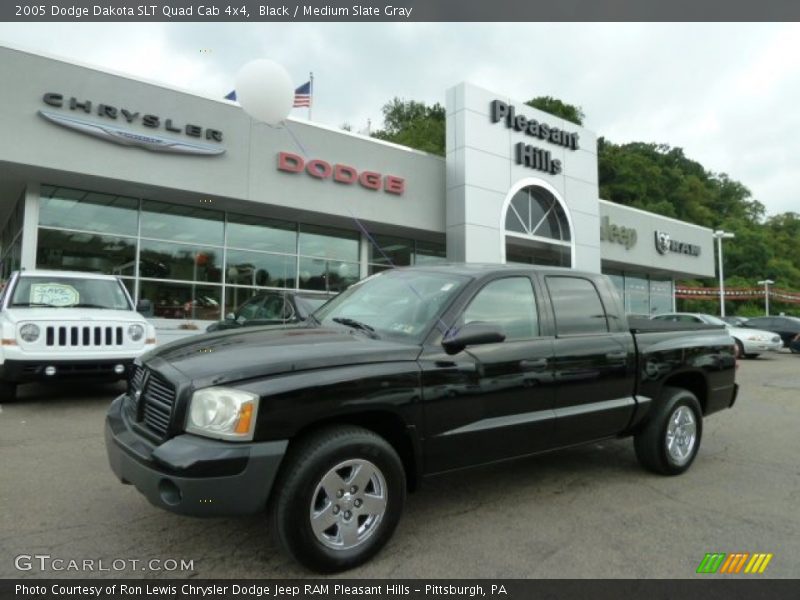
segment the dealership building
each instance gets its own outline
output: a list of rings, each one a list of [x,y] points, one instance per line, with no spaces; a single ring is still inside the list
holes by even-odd
[[[94,271],[119,275],[135,298],[149,298],[157,324],[217,320],[260,289],[300,290],[319,294],[334,293],[365,276],[390,267],[446,261],[514,262],[562,266],[609,274],[622,293],[628,313],[649,314],[672,310],[675,279],[715,276],[713,238],[709,229],[599,199],[596,134],[501,94],[463,83],[446,90],[446,154],[444,158],[307,121],[290,119],[278,127],[256,122],[235,104],[15,49],[0,46],[0,125],[5,141],[0,147],[0,279],[19,267]]]

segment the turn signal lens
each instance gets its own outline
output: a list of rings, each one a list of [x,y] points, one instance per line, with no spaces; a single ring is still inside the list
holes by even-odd
[[[251,428],[251,422],[253,415],[253,403],[248,403],[243,405],[240,409],[238,421],[235,427],[235,433],[240,434],[246,434],[250,432]]]

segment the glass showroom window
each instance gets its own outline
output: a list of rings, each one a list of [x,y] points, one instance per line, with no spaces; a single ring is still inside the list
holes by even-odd
[[[302,289],[330,292],[339,292],[358,280],[360,272],[359,257],[359,234],[354,232],[301,224],[299,236],[299,260],[298,287]]]
[[[152,304],[153,317],[175,319],[218,320],[221,318],[221,286],[202,285],[193,283],[189,284],[144,280],[140,281],[140,297],[149,299]]]
[[[172,241],[201,243],[205,245],[223,246],[224,236],[224,213],[217,211],[186,206],[145,200],[142,204],[141,237],[146,238],[153,238]]]
[[[141,244],[139,266],[139,273],[141,277],[163,279],[209,282],[220,283],[222,276],[221,261],[223,249],[148,240],[142,239]]]
[[[639,277],[626,274],[625,279],[626,308],[627,314],[650,316],[649,289],[649,281],[644,277]]]
[[[231,248],[288,254],[297,254],[297,224],[295,223],[237,214],[228,214],[226,237],[226,245]]]
[[[135,275],[136,239],[126,237],[100,234],[92,232],[68,231],[40,227],[37,252],[37,267],[49,269],[86,271],[132,277]]]
[[[432,264],[446,262],[446,245],[442,243],[418,241],[415,244],[414,264],[419,265]]]
[[[273,254],[229,249],[226,254],[226,284],[265,287],[293,288],[295,284],[296,266],[296,257],[292,255]]]
[[[673,289],[671,280],[664,280],[650,279],[650,314],[659,314],[673,311]]]
[[[139,199],[128,197],[46,185],[42,185],[40,191],[38,244],[36,267],[60,270],[71,270],[95,272],[120,276],[132,295],[135,287],[135,266],[138,224],[139,220]]]
[[[138,208],[139,202],[136,198],[42,185],[41,192],[39,226],[136,236],[138,227]]]
[[[369,275],[394,267],[440,263],[446,261],[446,245],[433,242],[427,242],[377,235],[372,238],[378,247],[370,243],[369,260]]]

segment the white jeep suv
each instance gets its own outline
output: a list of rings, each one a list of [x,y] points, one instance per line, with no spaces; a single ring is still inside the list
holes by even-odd
[[[34,270],[14,272],[0,295],[0,402],[14,400],[18,383],[78,378],[111,381],[127,378],[134,359],[155,347],[155,329],[144,317],[135,311],[133,303],[124,285],[117,277],[90,273]]]

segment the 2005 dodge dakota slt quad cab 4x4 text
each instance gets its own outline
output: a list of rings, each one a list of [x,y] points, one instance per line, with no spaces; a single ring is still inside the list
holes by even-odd
[[[605,276],[569,270],[508,265],[443,265],[390,270],[360,281],[322,307],[306,323],[288,327],[258,327],[203,335],[166,345],[137,360],[129,391],[114,401],[106,419],[106,441],[111,468],[123,482],[133,484],[155,505],[184,515],[209,516],[267,512],[280,545],[303,564],[317,571],[339,571],[365,562],[387,542],[399,520],[406,495],[424,476],[613,437],[633,436],[638,460],[649,470],[672,476],[688,469],[700,448],[703,418],[733,405],[736,397],[734,342],[723,328],[642,321],[629,324],[612,283]]]

